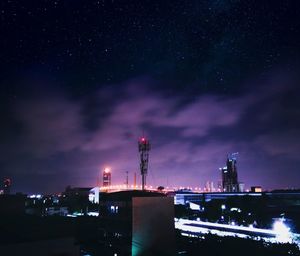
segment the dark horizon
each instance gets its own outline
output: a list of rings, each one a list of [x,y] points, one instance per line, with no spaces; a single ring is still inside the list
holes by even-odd
[[[162,3],[150,1],[133,1],[125,3],[118,1],[108,1],[58,0],[53,2],[44,0],[34,3],[21,3],[11,0],[0,3],[1,59],[0,93],[1,114],[0,179],[12,178],[12,191],[30,193],[46,193],[63,191],[67,185],[87,187],[96,185],[101,173],[106,166],[111,167],[113,184],[123,184],[129,171],[129,182],[133,183],[133,172],[139,173],[137,142],[144,131],[152,146],[150,153],[148,185],[204,187],[206,181],[213,181],[216,187],[221,175],[219,168],[225,166],[227,154],[239,152],[237,163],[239,181],[244,182],[247,188],[258,185],[267,190],[286,188],[300,188],[299,159],[300,145],[299,59],[300,32],[299,9],[297,1],[274,1],[270,2],[240,1],[166,1]]]

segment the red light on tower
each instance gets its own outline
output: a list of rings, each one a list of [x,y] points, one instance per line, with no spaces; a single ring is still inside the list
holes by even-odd
[[[146,143],[146,141],[145,137],[142,137],[140,140],[141,143]]]
[[[11,180],[12,179],[7,178],[3,180],[5,181],[3,182],[4,186],[4,194],[10,194]]]

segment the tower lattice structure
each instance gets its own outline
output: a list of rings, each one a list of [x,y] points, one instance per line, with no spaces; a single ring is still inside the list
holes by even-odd
[[[146,185],[146,177],[148,170],[149,150],[150,152],[151,147],[148,138],[147,140],[144,136],[139,140],[138,144],[138,148],[140,156],[140,169],[142,177],[142,190],[144,190]]]

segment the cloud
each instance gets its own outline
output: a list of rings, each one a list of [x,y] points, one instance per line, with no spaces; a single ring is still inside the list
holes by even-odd
[[[24,133],[24,139],[23,143],[28,146],[27,150],[38,157],[48,156],[60,152],[67,152],[81,146],[84,141],[85,136],[82,125],[82,118],[80,114],[80,105],[61,97],[57,97],[53,98],[46,98],[30,100],[24,100],[18,105],[17,116],[22,125]]]
[[[111,166],[113,173],[113,182],[122,184],[125,179],[125,171],[129,171],[132,178],[134,172],[139,173],[137,140],[144,130],[152,143],[148,180],[154,185],[167,185],[202,186],[208,180],[218,181],[221,177],[218,168],[225,164],[227,153],[240,151],[239,170],[240,179],[248,185],[255,184],[275,186],[278,180],[269,180],[264,178],[286,168],[285,161],[293,161],[297,164],[297,152],[299,152],[300,135],[297,129],[300,125],[296,120],[288,125],[282,125],[285,115],[297,115],[295,104],[291,102],[285,103],[288,96],[295,92],[292,87],[269,83],[260,87],[256,85],[238,96],[205,94],[188,101],[179,96],[170,98],[158,91],[153,91],[149,83],[138,79],[122,84],[122,98],[119,93],[117,99],[113,89],[101,89],[93,97],[94,104],[89,104],[89,97],[78,100],[70,99],[60,92],[47,96],[24,99],[17,105],[15,118],[20,124],[22,135],[18,137],[14,153],[10,152],[10,156],[4,166],[20,176],[25,170],[41,182],[45,175],[51,176],[58,190],[68,184],[80,186],[93,186],[99,178],[101,170],[107,165]],[[98,125],[91,129],[86,126],[86,120],[94,120]],[[12,164],[13,155],[18,157],[19,161]],[[289,171],[292,175],[296,170],[291,164]],[[296,184],[287,178],[285,184]],[[57,182],[58,177],[63,176],[64,180]],[[286,109],[280,107],[284,102]]]
[[[266,135],[259,136],[256,141],[258,147],[262,148],[268,154],[275,157],[279,157],[283,155],[284,155],[289,158],[293,158],[297,159],[299,158],[300,146],[300,134],[299,130],[292,130],[288,131],[278,132]]]
[[[127,92],[125,99],[120,101],[113,109],[110,115],[103,123],[100,129],[91,137],[90,141],[83,146],[83,150],[95,150],[108,149],[120,146],[126,146],[129,140],[139,136],[144,128],[152,128],[158,130],[163,129],[172,130],[179,129],[178,140],[191,137],[203,137],[207,135],[212,128],[219,127],[223,127],[234,126],[238,121],[242,113],[245,106],[240,105],[240,100],[236,100],[226,99],[210,95],[199,97],[194,101],[187,104],[178,109],[176,107],[181,99],[175,99],[171,100],[150,91],[145,95],[138,94],[131,87]],[[176,136],[173,140],[177,140]]]

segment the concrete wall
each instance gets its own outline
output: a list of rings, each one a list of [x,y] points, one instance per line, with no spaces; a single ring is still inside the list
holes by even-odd
[[[132,199],[132,254],[134,256],[147,255],[162,255],[166,256],[175,254],[175,240],[174,217],[174,201],[173,197],[136,197]]]

